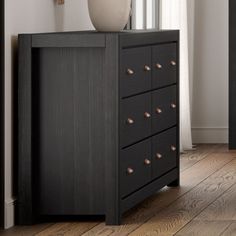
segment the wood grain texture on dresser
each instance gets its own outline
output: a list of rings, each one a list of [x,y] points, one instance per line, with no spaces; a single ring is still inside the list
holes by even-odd
[[[119,176],[119,123],[118,119],[120,111],[119,110],[119,47],[119,42],[117,36],[113,34],[108,34],[106,40],[106,45],[107,47],[105,55],[106,56],[104,69],[105,71],[105,81],[104,83],[105,93],[103,94],[105,103],[106,113],[105,120],[106,124],[105,129],[106,136],[105,137],[106,142],[105,143],[105,169],[106,177],[104,182],[106,190],[106,197],[105,195],[106,203],[106,222],[108,225],[121,223],[120,199]]]
[[[160,31],[141,32],[131,31],[116,33],[77,32],[19,35],[20,45],[19,96],[19,176],[19,213],[18,217],[20,224],[30,223],[45,216],[88,215],[105,215],[107,225],[117,225],[121,223],[122,215],[128,210],[166,185],[179,186],[179,73],[178,64],[179,46],[178,42],[179,36],[179,31]],[[162,76],[164,80],[167,75],[169,80],[164,87],[156,87],[152,82],[154,74],[152,69],[154,49],[158,45],[159,50],[166,51],[168,55],[166,72]],[[159,168],[153,168],[154,145],[165,151],[162,163]],[[154,105],[163,104],[164,118],[156,130],[155,126],[158,121],[152,111]],[[147,152],[142,153],[143,149],[142,143],[148,143]],[[133,174],[132,164],[140,174]],[[161,138],[151,142],[157,134]],[[169,65],[171,60],[175,61],[176,65]],[[133,184],[130,188],[126,183]],[[172,142],[167,144],[167,139]],[[151,175],[154,170],[156,175]]]
[[[34,200],[33,185],[33,160],[32,147],[33,143],[32,136],[32,79],[31,81],[32,66],[31,35],[26,35],[23,39],[19,38],[19,70],[18,93],[18,157],[18,210],[17,208],[18,215],[17,219],[19,224],[32,224],[35,220]]]
[[[45,48],[38,51],[39,62],[38,70],[34,70],[34,80],[38,80],[39,100],[37,113],[39,117],[39,123],[33,127],[39,127],[38,135],[39,139],[38,154],[39,182],[38,190],[40,214],[45,215],[52,215],[75,214],[93,214],[102,215],[105,211],[105,188],[104,184],[105,179],[104,164],[105,148],[100,148],[105,146],[105,128],[106,124],[103,91],[104,82],[103,72],[104,48],[97,48],[92,50],[81,48],[72,49],[70,48]],[[86,105],[82,104],[86,101]],[[68,204],[61,204],[64,202]]]

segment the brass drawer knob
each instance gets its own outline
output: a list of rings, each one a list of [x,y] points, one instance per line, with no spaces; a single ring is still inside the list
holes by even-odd
[[[175,61],[171,61],[170,63],[172,66],[176,66],[176,62]]]
[[[127,69],[127,74],[129,75],[133,75],[134,73],[135,72],[131,69]]]
[[[134,124],[134,120],[130,118],[127,119],[127,124],[132,125],[130,124]]]
[[[162,158],[162,154],[158,153],[156,155],[157,159],[161,159]]]
[[[144,115],[145,118],[151,118],[151,114],[147,112],[145,112]]]
[[[162,65],[158,63],[156,65],[157,70],[158,69],[162,69]]]
[[[171,103],[171,108],[176,109],[176,107],[177,107],[175,103]]]
[[[145,165],[150,165],[151,163],[152,162],[148,159],[145,159],[144,161]]]
[[[134,170],[131,168],[127,168],[127,174],[131,175],[132,174],[134,173]]]
[[[160,108],[156,108],[156,112],[157,114],[161,114],[162,113],[162,109]]]
[[[176,147],[173,145],[171,145],[171,149],[173,152],[176,151]]]
[[[151,69],[148,65],[145,65],[144,68],[144,70],[148,72],[152,70]]]

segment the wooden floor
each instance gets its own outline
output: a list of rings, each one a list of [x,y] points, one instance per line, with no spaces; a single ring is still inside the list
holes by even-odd
[[[19,236],[29,236],[33,235],[42,236],[92,236],[96,235],[103,236],[118,236],[129,235],[133,236],[172,235],[185,236],[190,235],[211,236],[215,236],[219,235],[223,236],[236,235],[236,152],[229,152],[226,145],[198,145],[196,151],[192,151],[182,155],[181,160],[181,187],[177,188],[165,188],[154,196],[150,198],[128,213],[125,217],[122,226],[111,227],[105,226],[104,222],[100,221],[78,222],[69,222],[45,224],[29,227],[15,227],[9,230],[4,231],[0,231],[0,235]]]

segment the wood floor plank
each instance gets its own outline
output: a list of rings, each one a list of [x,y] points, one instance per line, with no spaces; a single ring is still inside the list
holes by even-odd
[[[89,230],[98,224],[100,222],[75,222],[69,223],[57,223],[53,225],[45,230],[35,235],[38,236],[78,236],[82,235],[85,232]]]
[[[229,189],[221,196],[217,199],[211,204],[194,219],[198,220],[214,220],[221,221],[219,220],[225,221],[236,220],[236,185],[234,185]]]
[[[208,177],[227,163],[234,159],[234,155],[227,152],[223,159],[220,154],[211,154],[206,158],[196,164],[190,168],[185,170],[181,174],[181,188],[166,188],[161,191],[151,198],[140,205],[126,217],[125,218],[122,226],[117,227],[107,226],[103,223],[100,224],[84,234],[83,236],[88,236],[99,235],[103,236],[112,235],[118,235],[120,236],[127,235],[139,227],[158,212],[189,191],[206,178]]]
[[[236,183],[236,158],[234,160],[212,175],[186,194],[169,206],[162,211],[157,214],[148,221],[142,226],[129,235],[131,236],[160,235],[173,235],[177,232],[187,224],[206,207]]]
[[[53,224],[36,224],[38,225],[28,226],[16,226],[10,229],[6,230],[0,230],[0,236],[30,236],[35,235],[40,232],[41,232],[52,225]]]
[[[230,221],[199,221],[196,220],[192,221],[188,224],[181,230],[177,233],[174,235],[179,236],[219,236],[230,226],[232,222]]]
[[[236,234],[236,222],[234,222],[219,236],[235,236]]]
[[[201,145],[197,145],[195,150],[191,150],[186,152],[186,153],[181,154],[181,161],[180,170],[182,171],[192,166],[206,157],[210,154],[214,153],[221,151],[221,152],[226,150],[225,145],[215,144],[210,145],[204,144],[199,144]]]

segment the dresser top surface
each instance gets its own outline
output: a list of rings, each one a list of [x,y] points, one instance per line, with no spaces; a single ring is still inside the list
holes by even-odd
[[[120,35],[129,35],[148,34],[159,33],[176,32],[176,33],[180,30],[163,30],[151,29],[147,29],[145,30],[125,30],[117,32],[99,32],[95,30],[76,31],[72,31],[56,32],[51,32],[33,33],[22,33],[20,34],[33,35],[87,35],[105,35],[109,34]]]
[[[20,34],[19,37],[20,40],[26,38],[30,40],[32,48],[58,47],[82,47],[93,48],[95,47],[106,48],[107,45],[114,45],[111,47],[116,47],[115,44],[122,48],[140,46],[154,45],[160,43],[175,42],[179,41],[179,30],[129,30],[118,32],[99,32],[90,30],[92,31],[85,31],[63,32],[46,33],[26,34]]]

